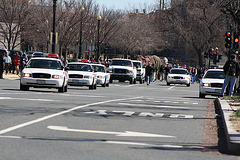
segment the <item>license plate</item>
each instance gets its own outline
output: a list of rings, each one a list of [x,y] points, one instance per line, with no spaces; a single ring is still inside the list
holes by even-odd
[[[74,83],[78,83],[80,81],[78,80],[73,79],[72,82]]]
[[[39,85],[44,84],[45,84],[45,81],[43,80],[37,80],[37,84],[41,84]]]

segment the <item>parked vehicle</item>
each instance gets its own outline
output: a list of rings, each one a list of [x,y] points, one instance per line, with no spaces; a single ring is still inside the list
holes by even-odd
[[[97,74],[95,73],[93,68],[91,64],[78,62],[71,62],[73,63],[68,63],[66,67],[67,70],[69,75],[69,79],[68,84],[71,86],[88,86],[90,90],[91,89],[96,89],[97,87]]]
[[[225,79],[225,76],[223,72],[223,69],[209,69],[204,75],[200,82],[199,87],[199,97],[201,98],[205,98],[206,95],[211,95],[216,96],[220,95],[221,90]]]
[[[63,64],[60,60],[51,58],[32,58],[27,64],[25,68],[23,69],[20,80],[20,90],[28,91],[29,87],[42,88],[57,88],[59,93],[60,92],[67,92],[68,82],[68,75],[64,68]]]

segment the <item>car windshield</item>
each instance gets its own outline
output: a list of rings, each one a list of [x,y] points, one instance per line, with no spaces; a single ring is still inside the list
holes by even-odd
[[[102,66],[93,65],[94,70],[98,72],[102,72],[105,73],[105,68]]]
[[[124,66],[128,66],[132,67],[132,65],[131,61],[127,60],[112,60],[111,65],[117,65]]]
[[[133,62],[134,67],[138,68],[142,68],[141,62]]]
[[[219,79],[225,79],[225,75],[224,75],[223,71],[209,71],[205,74],[204,78]]]
[[[26,68],[38,68],[51,69],[55,69],[59,70],[63,69],[63,68],[60,61],[49,60],[39,59],[31,59],[29,63],[27,64]]]
[[[68,64],[67,66],[69,71],[81,71],[92,72],[92,69],[90,65],[86,64]]]
[[[187,70],[175,69],[173,69],[169,72],[172,74],[188,74]]]

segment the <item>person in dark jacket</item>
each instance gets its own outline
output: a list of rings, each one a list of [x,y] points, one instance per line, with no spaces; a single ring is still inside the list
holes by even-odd
[[[221,96],[223,96],[227,86],[228,86],[228,85],[230,81],[230,87],[229,96],[232,96],[234,91],[234,87],[236,82],[236,80],[239,75],[239,73],[240,69],[239,64],[236,60],[236,55],[234,54],[232,54],[230,58],[230,60],[228,60],[225,64],[223,68],[224,72],[224,73],[226,76],[225,80],[224,81],[220,95]]]
[[[145,69],[146,78],[147,84],[148,86],[151,82],[151,79],[154,69],[151,65],[151,62],[148,62],[148,64]]]
[[[3,53],[0,53],[0,79],[3,79],[4,63],[4,59],[3,61],[4,55]]]

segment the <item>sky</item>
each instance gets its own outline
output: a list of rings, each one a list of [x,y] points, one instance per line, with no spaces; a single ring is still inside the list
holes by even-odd
[[[125,10],[142,9],[147,5],[148,6],[154,5],[156,6],[158,0],[95,0],[97,4],[99,4],[101,6],[105,5],[104,6],[110,9],[119,10],[117,9]]]

